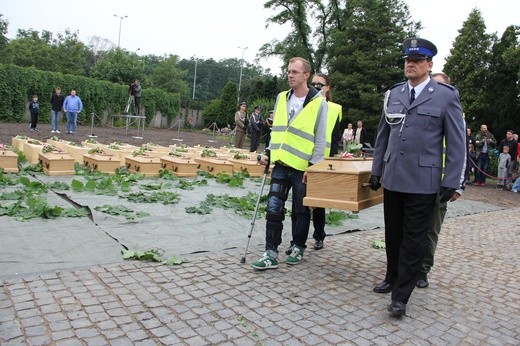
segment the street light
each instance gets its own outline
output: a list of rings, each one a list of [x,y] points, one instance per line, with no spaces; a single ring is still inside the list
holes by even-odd
[[[241,59],[240,72],[238,89],[237,100],[237,104],[238,104],[240,100],[241,82],[242,78],[242,74],[244,58],[244,53],[247,48],[248,50],[248,47],[242,47],[238,46],[237,48],[242,49],[242,55]]]
[[[112,15],[115,16],[113,17],[120,18],[119,32],[118,39],[118,49],[120,46],[121,30],[122,23],[123,19],[129,17],[127,16],[119,16],[115,14]]]
[[[195,58],[195,64],[194,73],[193,88],[192,99],[196,98],[195,97],[196,84],[197,68],[198,60],[199,59]]]

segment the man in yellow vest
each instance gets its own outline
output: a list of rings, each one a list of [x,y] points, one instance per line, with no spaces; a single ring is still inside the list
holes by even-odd
[[[294,265],[301,262],[306,245],[310,222],[310,209],[303,205],[303,199],[306,193],[306,179],[305,170],[311,165],[323,160],[326,146],[327,113],[328,109],[327,102],[318,90],[307,84],[311,71],[310,62],[300,57],[290,59],[287,72],[290,90],[280,93],[276,100],[270,146],[266,151],[266,155],[262,155],[260,163],[267,164],[274,161],[274,167],[271,174],[271,182],[266,211],[266,239],[265,252],[261,258],[251,263],[252,267],[259,270],[272,269],[278,268],[278,247],[282,240],[283,221],[285,217],[284,209],[291,187],[294,207],[292,213],[296,213],[293,237],[294,246],[291,253],[286,260],[287,264]]]
[[[327,123],[327,139],[325,151],[325,157],[334,157],[339,152],[339,143],[341,138],[340,123],[342,116],[342,106],[333,102],[332,101],[330,79],[326,74],[320,73],[316,73],[312,78],[311,85],[321,92],[327,101],[328,108]],[[326,236],[325,228],[326,220],[326,215],[325,208],[312,208],[312,219],[314,228],[313,237],[315,241],[314,248],[316,250],[320,250],[324,248],[324,240]],[[284,252],[288,255],[291,254],[294,243],[291,239],[291,246]],[[292,222],[293,234],[296,224],[294,221],[295,213],[292,214],[293,224]]]

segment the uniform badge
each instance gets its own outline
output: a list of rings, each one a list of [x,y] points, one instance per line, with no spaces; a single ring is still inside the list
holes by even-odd
[[[417,41],[416,39],[412,39],[410,43],[410,44],[412,48],[416,48],[417,46]]]
[[[431,93],[435,90],[434,89],[433,87],[429,87],[428,89],[429,93]]]

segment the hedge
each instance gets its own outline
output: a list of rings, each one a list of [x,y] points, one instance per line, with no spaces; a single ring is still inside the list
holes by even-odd
[[[64,96],[68,95],[71,89],[76,89],[77,95],[81,98],[84,107],[83,111],[78,118],[78,122],[83,124],[91,122],[90,113],[101,115],[105,112],[109,114],[122,114],[128,100],[128,85],[123,85],[76,75],[69,75],[56,72],[43,71],[32,68],[26,68],[13,65],[6,65],[0,64],[0,122],[21,122],[25,121],[28,103],[32,95],[38,95],[41,109],[40,116],[40,122],[50,122],[51,110],[50,100],[55,88],[59,86]],[[146,122],[149,123],[157,112],[167,117],[169,124],[180,111],[180,99],[179,95],[168,93],[160,89],[148,88],[142,88],[142,106],[145,110]]]

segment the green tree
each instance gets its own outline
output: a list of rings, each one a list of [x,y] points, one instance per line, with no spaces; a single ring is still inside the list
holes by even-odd
[[[58,34],[56,40],[54,40],[52,45],[54,53],[52,57],[54,64],[52,68],[53,71],[57,71],[65,74],[88,75],[88,71],[90,67],[89,58],[91,54],[87,46],[79,40],[79,33],[66,30],[64,34]]]
[[[485,124],[490,124],[495,115],[489,112],[490,109],[486,103],[486,94],[485,90],[486,82],[489,78],[489,73],[488,66],[490,59],[490,48],[495,36],[486,34],[486,26],[482,17],[481,12],[477,9],[473,9],[459,31],[459,34],[456,39],[444,66],[444,72],[450,76],[452,84],[460,90],[461,103],[466,116],[470,123]]]
[[[491,61],[489,65],[489,78],[487,81],[487,85],[484,89],[488,111],[492,115],[489,124],[498,140],[509,128],[518,131],[518,117],[520,114],[520,85],[519,81],[520,67],[520,49],[518,38],[520,31],[520,27],[511,25],[507,27],[502,36],[493,46],[491,50]]]
[[[346,12],[343,25],[333,32],[330,47],[329,69],[334,101],[343,105],[343,128],[349,122],[354,122],[358,119],[362,119],[366,127],[372,135],[380,119],[382,104],[382,95],[389,87],[404,79],[402,56],[403,52],[402,43],[407,37],[416,36],[421,27],[420,22],[411,21],[408,6],[401,0],[377,0],[373,1],[351,0]]]
[[[136,79],[141,79],[144,67],[142,62],[136,54],[128,52],[119,48],[115,48],[115,49],[108,51],[104,57],[100,58],[99,62],[91,69],[91,76],[96,79],[105,80],[117,83],[128,85]]]
[[[47,32],[44,32],[44,35],[40,36],[40,33],[31,29],[29,30],[25,30],[19,29],[16,38],[10,41],[7,47],[6,60],[7,63],[12,63],[21,67],[34,67],[41,70],[49,70],[53,71],[55,64],[53,61],[53,50],[50,44],[50,38]]]
[[[236,102],[237,88],[236,84],[232,82],[228,82],[223,89],[221,97],[209,103],[203,110],[202,117],[204,122],[204,126],[209,127],[214,121],[218,127],[224,127],[229,125],[233,128],[234,122],[234,115],[236,111]]]
[[[268,24],[286,25],[289,24],[293,30],[288,36],[282,39],[275,39],[270,42],[263,45],[260,49],[259,56],[262,57],[279,56],[284,62],[285,67],[289,59],[295,56],[303,57],[309,61],[314,70],[321,70],[322,65],[325,54],[325,48],[328,35],[327,26],[327,21],[331,10],[319,0],[270,0],[264,3],[264,8],[269,8],[277,13],[266,20]],[[312,26],[308,24],[314,20],[318,23]]]
[[[184,80],[187,73],[176,67],[178,57],[174,55],[170,55],[161,61],[160,61],[150,77],[150,85],[156,88],[159,88],[171,93],[175,93],[181,95],[181,97],[186,97],[189,91],[188,85]]]
[[[3,15],[1,13],[0,15],[0,63],[4,63],[6,62],[7,54],[6,50],[8,45],[9,40],[6,36],[8,30],[8,26],[9,22],[8,21],[3,19]]]

